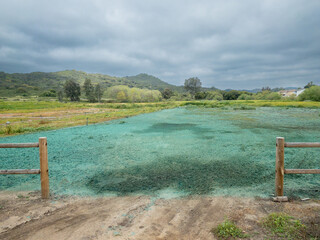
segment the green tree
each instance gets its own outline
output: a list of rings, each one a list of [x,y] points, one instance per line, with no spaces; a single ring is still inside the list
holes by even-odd
[[[90,79],[87,78],[84,83],[83,88],[85,92],[86,98],[87,98],[89,102],[94,102],[96,101],[94,88],[92,84]]]
[[[57,92],[59,102],[62,102],[63,100],[63,91],[61,90],[59,90],[58,93]]]
[[[265,100],[280,100],[281,98],[280,94],[276,92],[271,92],[265,96]]]
[[[263,86],[261,90],[262,92],[265,91],[271,91],[271,88],[268,86],[264,87]]]
[[[124,91],[119,91],[117,94],[117,99],[119,102],[123,102],[127,101],[127,97]]]
[[[164,99],[170,99],[174,94],[172,90],[167,88],[162,91],[162,95]]]
[[[201,83],[200,79],[196,77],[191,77],[193,78],[186,79],[184,84],[184,88],[192,94],[193,97],[197,92],[199,92],[200,91],[202,83]]]
[[[227,91],[223,92],[223,99],[228,100],[237,100],[239,96],[240,96],[242,92],[235,90],[230,90],[232,91]]]
[[[66,95],[66,97],[70,98],[71,101],[80,101],[80,97],[81,93],[80,85],[77,83],[71,80],[67,80],[65,83],[64,87],[64,91]]]
[[[141,93],[140,89],[136,88],[131,88],[129,91],[129,101],[132,102],[141,102]]]
[[[95,97],[99,103],[100,101],[101,103],[101,99],[104,91],[103,90],[100,84],[98,83],[95,87]]]
[[[48,90],[50,91],[46,91],[39,95],[41,97],[56,97],[56,91],[52,89]]]
[[[301,101],[307,100],[316,101],[320,101],[320,86],[313,86],[309,88],[308,88],[298,96],[298,99]]]
[[[237,100],[252,100],[255,98],[253,96],[245,93],[242,93],[238,98]]]
[[[199,100],[204,99],[206,98],[207,94],[207,92],[199,91],[201,92],[197,92],[195,95],[195,99]]]
[[[208,91],[206,97],[207,100],[216,100],[220,101],[223,100],[223,95],[218,91]]]
[[[309,82],[304,88],[306,89],[311,87],[315,85],[314,84],[313,81]]]

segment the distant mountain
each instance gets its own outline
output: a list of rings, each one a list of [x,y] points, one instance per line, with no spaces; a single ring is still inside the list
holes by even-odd
[[[70,79],[75,81],[82,85],[87,78],[91,80],[93,84],[100,83],[104,89],[112,86],[119,85],[126,85],[130,87],[146,88],[156,90],[161,90],[168,88],[174,91],[183,92],[184,88],[167,83],[153,76],[146,74],[140,74],[135,76],[117,77],[101,74],[90,74],[82,71],[70,70],[54,72],[47,73],[43,72],[23,73],[15,73],[11,74],[0,72],[0,96],[12,96],[23,93],[33,95],[37,95],[47,90],[52,89],[56,90],[63,89],[63,86],[66,80]]]
[[[135,76],[128,76],[123,78],[127,80],[128,80],[137,86],[137,87],[142,88],[156,89],[161,91],[165,89],[166,88],[168,88],[174,91],[181,92],[185,91],[184,90],[182,86],[177,86],[169,84],[163,81],[158,78],[151,75],[145,74],[146,73],[142,73]]]

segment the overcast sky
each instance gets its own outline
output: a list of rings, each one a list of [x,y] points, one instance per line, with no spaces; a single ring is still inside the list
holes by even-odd
[[[0,70],[8,73],[42,71],[48,72],[73,69],[94,73],[100,73],[116,76],[126,76],[147,73],[173,84],[182,85],[185,79],[194,76],[199,77],[204,86],[214,86],[219,88],[248,89],[265,86],[275,87],[288,86],[303,86],[310,81],[320,84],[320,0],[206,0],[183,1],[151,0],[100,0],[49,1],[43,0],[2,0],[0,7]]]

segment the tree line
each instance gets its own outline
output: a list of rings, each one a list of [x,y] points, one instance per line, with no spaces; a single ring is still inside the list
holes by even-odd
[[[279,100],[284,98],[277,92],[282,89],[272,89],[268,87],[263,87],[260,92],[254,93],[246,91],[232,90],[228,91],[215,89],[216,90],[203,90],[201,80],[196,77],[191,77],[193,78],[186,79],[184,85],[185,92],[180,93],[167,88],[161,91],[158,90],[142,89],[134,87],[131,88],[125,85],[120,85],[109,87],[106,92],[106,95],[109,101],[122,102],[155,102],[163,100],[202,100],[219,100],[217,101],[226,100]],[[50,90],[45,92],[40,96],[49,97],[57,97],[61,102],[66,97],[72,101],[80,101],[81,92],[89,102],[101,102],[104,91],[100,84],[92,84],[91,79],[86,79],[82,87],[79,84],[72,80],[68,80],[65,82],[63,91]],[[285,99],[294,100],[299,100],[303,101],[305,100],[320,101],[320,86],[316,86],[313,82],[309,82],[305,87],[305,91],[297,97],[293,96],[288,97]]]
[[[91,80],[90,79],[86,79],[83,85],[83,90],[86,97],[89,102],[100,102],[104,91],[99,83],[94,86],[91,82]],[[71,80],[67,80],[64,85],[64,93],[66,97],[70,99],[70,101],[80,101],[81,89],[80,84],[77,83]],[[63,99],[63,94],[61,90],[60,92],[60,96],[58,95],[59,100]]]

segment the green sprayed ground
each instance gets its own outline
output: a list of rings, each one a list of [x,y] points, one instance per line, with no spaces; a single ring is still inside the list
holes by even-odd
[[[267,107],[252,109],[227,107],[221,108],[202,108],[187,106],[99,124],[4,138],[0,139],[0,143],[9,142],[35,142],[39,136],[47,136],[49,145],[49,162],[51,190],[57,194],[102,195],[148,194],[167,197],[195,194],[245,196],[268,196],[274,192],[275,137],[282,136],[288,141],[311,142],[319,141],[320,127],[319,109],[293,108],[273,108]],[[285,175],[285,194],[291,196],[319,197],[320,179],[319,175]],[[25,168],[38,168],[38,152],[34,149],[0,149],[0,169]],[[285,164],[287,168],[319,168],[319,149],[285,149]],[[39,189],[39,176],[27,176],[1,176],[0,189],[19,190],[30,190]]]

